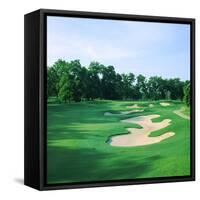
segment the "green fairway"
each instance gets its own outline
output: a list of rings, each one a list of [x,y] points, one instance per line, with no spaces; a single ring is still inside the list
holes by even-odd
[[[50,184],[94,181],[113,180],[131,179],[190,175],[190,120],[182,118],[172,111],[180,109],[185,105],[179,101],[168,101],[171,106],[161,106],[159,101],[123,101],[99,100],[76,103],[59,104],[54,99],[48,100],[47,121],[47,182]],[[152,115],[153,113],[161,116],[152,120],[154,122],[159,122],[165,119],[171,119],[171,124],[167,127],[151,133],[150,137],[155,137],[170,131],[175,132],[174,136],[155,144],[132,147],[123,147],[111,146],[108,142],[109,138],[114,135],[128,133],[127,128],[132,127],[141,128],[138,124],[121,123],[120,120],[139,116]],[[118,115],[104,116],[105,112],[119,113],[122,111],[130,111],[127,107],[136,104],[142,107],[143,112],[137,112],[124,115]],[[184,112],[189,116],[189,108]],[[153,107],[148,105],[153,103]]]

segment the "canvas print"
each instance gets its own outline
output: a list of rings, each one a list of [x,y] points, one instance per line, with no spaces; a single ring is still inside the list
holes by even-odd
[[[47,23],[47,142],[47,184],[59,184],[125,180],[136,180],[150,178],[175,177],[190,176],[190,25],[186,24],[102,19],[56,16],[47,16]]]

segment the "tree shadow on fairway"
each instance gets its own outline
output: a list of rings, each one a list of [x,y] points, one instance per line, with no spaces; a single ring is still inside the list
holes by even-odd
[[[150,170],[153,162],[161,158],[158,156],[146,157],[145,159],[141,159],[137,157],[124,155],[124,157],[118,154],[101,152],[98,151],[94,148],[88,148],[72,149],[56,147],[49,147],[47,157],[47,179],[49,184],[58,183],[71,183],[76,182],[99,181],[112,180],[133,179],[139,177]]]
[[[48,143],[53,143],[56,139],[56,141],[60,140],[73,139],[77,139],[77,137],[80,141],[80,139],[84,139],[88,138],[88,135],[89,131],[87,130],[83,131],[85,130],[80,130],[70,129],[68,128],[67,130],[63,128],[58,130],[57,131],[56,135],[53,131],[53,133],[49,132],[48,135]]]
[[[84,123],[80,123],[80,126],[74,126],[74,127],[69,125],[68,127],[60,126],[61,127],[52,128],[48,131],[47,136],[47,138],[48,144],[60,141],[62,142],[64,140],[88,140],[93,137],[96,137],[96,139],[103,137],[103,134],[99,134],[102,130],[99,131],[96,125],[91,124],[95,128],[88,127],[90,124],[88,126]],[[105,124],[104,125],[105,127]]]
[[[109,171],[110,175],[107,175],[108,180],[117,180],[122,179],[120,180],[127,179],[136,179],[140,177],[140,176],[144,176],[146,172],[148,172],[152,170],[152,166],[153,162],[161,158],[162,157],[155,155],[157,156],[151,156],[141,160],[137,158],[128,160],[124,159],[122,159],[116,163],[118,163],[117,167],[116,165],[113,165],[109,167]]]

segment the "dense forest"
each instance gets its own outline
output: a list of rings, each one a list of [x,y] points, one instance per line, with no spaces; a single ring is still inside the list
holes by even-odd
[[[173,100],[184,100],[188,106],[190,102],[190,81],[182,81],[178,78],[165,79],[159,76],[153,76],[147,79],[146,77],[141,74],[137,76],[132,73],[126,73],[120,74],[116,72],[114,67],[110,65],[106,66],[97,62],[91,62],[88,67],[82,66],[79,60],[75,60],[68,62],[59,59],[58,61],[53,64],[53,66],[47,68],[47,93],[48,97],[54,96],[58,98],[60,102],[68,102],[73,101],[78,102],[82,101],[98,99],[120,100],[158,100],[162,99]]]

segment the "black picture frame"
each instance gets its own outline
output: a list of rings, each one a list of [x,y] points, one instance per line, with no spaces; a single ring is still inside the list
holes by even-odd
[[[90,187],[109,186],[124,185],[158,183],[170,182],[189,181],[195,181],[195,19],[187,18],[164,17],[135,15],[124,14],[104,13],[73,11],[55,10],[41,9],[25,15],[24,22],[25,27],[24,30],[24,77],[24,102],[25,100],[24,109],[25,107],[24,117],[24,184],[39,190],[44,190],[61,189]],[[46,153],[47,111],[46,88],[47,82],[46,84],[47,44],[46,34],[47,28],[47,23],[46,22],[47,16],[63,16],[83,18],[108,19],[136,21],[171,23],[190,24],[191,27],[190,32],[190,50],[191,98],[191,146],[191,171],[190,176],[149,178],[133,180],[105,181],[64,184],[54,184],[48,185],[46,182],[46,172],[47,162]]]

